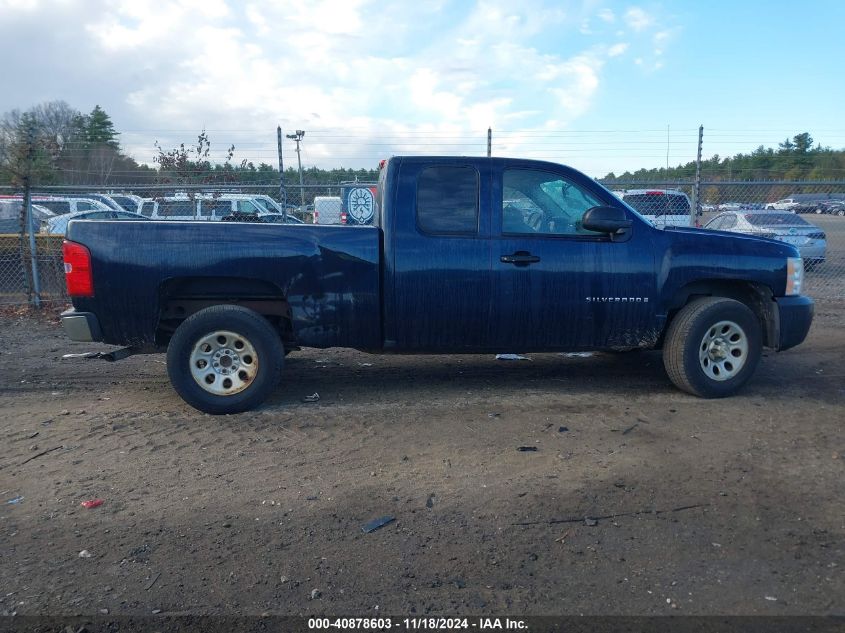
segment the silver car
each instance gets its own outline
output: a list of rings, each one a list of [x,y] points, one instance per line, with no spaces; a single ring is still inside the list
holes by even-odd
[[[787,212],[769,211],[755,211],[745,210],[736,212],[726,212],[717,216],[705,225],[704,229],[720,230],[773,239],[793,245],[797,247],[808,268],[826,261],[826,236],[823,230],[805,220],[802,216]]]
[[[51,218],[42,223],[41,233],[56,234],[62,235],[66,233],[68,225],[71,220],[141,220],[146,221],[149,219],[140,214],[123,211],[115,211],[110,209],[105,211],[84,211],[65,214]]]

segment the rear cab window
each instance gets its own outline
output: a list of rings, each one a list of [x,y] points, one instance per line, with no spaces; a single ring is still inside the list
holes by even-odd
[[[424,233],[434,235],[477,235],[479,228],[479,193],[480,179],[478,171],[474,167],[462,166],[432,166],[422,170],[418,176],[416,220],[418,228]]]

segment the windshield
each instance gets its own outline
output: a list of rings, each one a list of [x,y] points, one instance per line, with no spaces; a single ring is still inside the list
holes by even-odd
[[[810,224],[800,216],[789,213],[760,213],[758,214],[747,214],[745,217],[748,222],[755,226],[805,226]]]
[[[257,205],[263,212],[275,212],[277,209],[272,208],[268,201],[262,198],[255,198],[251,201]]]

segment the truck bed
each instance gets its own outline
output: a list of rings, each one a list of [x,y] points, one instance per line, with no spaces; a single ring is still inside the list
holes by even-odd
[[[74,299],[76,309],[109,316],[102,320],[103,340],[116,345],[153,346],[165,290],[187,279],[208,280],[208,288],[237,287],[239,278],[264,284],[268,291],[284,298],[289,305],[296,344],[319,347],[343,346],[377,350],[382,347],[380,273],[381,230],[374,227],[351,227],[202,222],[71,221],[67,239],[90,247],[95,297]]]

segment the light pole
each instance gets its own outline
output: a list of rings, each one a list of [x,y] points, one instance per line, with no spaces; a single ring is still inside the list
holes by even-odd
[[[288,134],[286,137],[296,142],[296,150],[298,161],[299,176],[301,200],[301,205],[303,212],[305,207],[304,196],[303,176],[300,151],[300,144],[305,134],[305,130],[296,130],[295,134]]]

